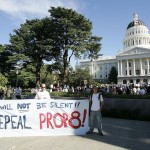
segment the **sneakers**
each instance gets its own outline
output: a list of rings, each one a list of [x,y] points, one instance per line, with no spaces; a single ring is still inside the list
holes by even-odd
[[[89,131],[85,134],[92,134],[93,132],[94,131]]]
[[[103,136],[103,132],[101,130],[98,134],[101,136]],[[91,131],[89,131],[85,134],[92,134],[94,132],[90,130]]]
[[[98,135],[103,136],[103,132],[102,131],[98,133],[100,134]]]

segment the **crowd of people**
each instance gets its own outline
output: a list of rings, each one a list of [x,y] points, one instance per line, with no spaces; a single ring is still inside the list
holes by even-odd
[[[4,99],[8,100],[13,99],[22,99],[22,90],[18,85],[16,88],[6,87],[8,88],[4,87],[6,88],[0,88],[0,100],[4,100]],[[35,94],[35,99],[51,99],[50,95],[46,88],[46,86],[43,82],[38,89],[34,90],[34,92],[36,95]],[[32,89],[31,92],[32,94]]]
[[[107,94],[105,93],[112,94],[117,94],[122,95],[120,94],[137,95],[144,95],[148,93],[150,93],[150,85],[144,85],[136,84],[138,85],[130,84],[125,85],[109,84],[104,84],[98,87],[98,88],[100,92]],[[30,89],[31,93],[33,93],[37,94],[37,93],[37,92],[44,91],[49,93],[53,91],[71,92],[80,93],[90,93],[93,86],[85,85],[87,86],[77,86],[77,87],[66,85],[61,85],[63,86],[56,85],[58,86],[53,85],[49,86],[46,90],[46,86],[44,83],[45,87],[44,90],[41,83],[41,86],[38,88],[32,88]],[[15,88],[11,88],[9,87],[5,89],[0,87],[0,99],[21,99],[21,97],[22,89],[18,86]],[[36,95],[35,98],[38,98],[38,96]],[[39,94],[41,94],[40,92]]]
[[[0,91],[0,100],[7,99],[21,99],[21,97],[22,89],[18,86],[15,88],[8,87],[6,88],[2,88],[1,86]]]
[[[99,86],[99,90],[104,93],[113,94],[117,94],[122,95],[120,94],[135,95],[144,95],[148,93],[150,93],[150,86],[143,86],[130,84],[126,85],[113,85],[109,84],[111,85],[106,84],[108,85],[104,85],[100,87]],[[91,87],[87,86],[85,90],[86,93],[89,93],[91,89]]]

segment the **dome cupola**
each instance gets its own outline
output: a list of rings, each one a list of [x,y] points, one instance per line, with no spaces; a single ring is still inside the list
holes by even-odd
[[[126,51],[132,49],[134,47],[143,47],[150,48],[150,36],[148,28],[145,26],[144,22],[138,19],[138,15],[139,14],[135,13],[133,15],[133,21],[128,24],[127,29],[125,35],[125,37],[123,41],[123,51]]]
[[[141,25],[145,26],[144,22],[138,19],[138,16],[135,12],[133,15],[133,21],[129,23],[128,27],[127,25],[127,30],[132,27]]]

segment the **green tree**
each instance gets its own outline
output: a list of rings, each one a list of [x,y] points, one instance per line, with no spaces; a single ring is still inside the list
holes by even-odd
[[[44,61],[50,61],[54,59],[55,57],[59,57],[59,53],[58,55],[56,50],[55,52],[52,48],[51,37],[50,32],[51,34],[51,20],[48,18],[42,18],[44,19],[39,19],[27,20],[23,25],[22,23],[20,29],[16,29],[15,28],[13,36],[11,33],[10,38],[10,43],[11,43],[8,47],[8,49],[12,51],[13,55],[11,59],[17,62],[17,61],[22,60],[27,65],[32,64],[32,66],[34,66],[33,70],[32,70],[35,75],[36,79],[36,84],[40,82],[40,75],[41,69],[44,64]]]
[[[8,82],[7,78],[3,75],[0,73],[0,86],[5,86]]]
[[[87,84],[90,85],[95,85],[95,82],[92,76],[91,76],[88,68],[86,69],[82,69],[79,67],[78,66],[75,70],[75,71],[70,72],[68,76],[68,83],[72,84],[70,85],[79,86],[84,86],[84,80],[87,80]]]
[[[4,75],[6,76],[10,71],[10,66],[11,68],[12,64],[7,62],[8,61],[10,56],[12,56],[12,53],[8,50],[5,49],[5,46],[0,45],[0,72]]]
[[[54,75],[52,70],[54,69],[55,68],[50,68],[53,66],[51,65],[46,65],[42,66],[41,78],[41,82],[45,83],[48,88],[51,84],[54,84],[55,78],[55,76]],[[51,70],[49,69],[53,69]]]
[[[118,74],[116,68],[113,66],[110,71],[109,75],[108,76],[109,83],[112,83],[117,84],[117,76]]]
[[[63,61],[63,74],[64,82],[66,82],[68,74],[70,61],[73,55],[78,58],[83,54],[86,52],[89,52],[89,57],[94,58],[98,58],[100,49],[101,47],[100,40],[102,39],[101,37],[93,36],[91,31],[92,29],[92,23],[82,15],[76,12],[71,9],[61,8],[63,7],[58,7],[56,8],[52,7],[49,10],[51,16],[50,16],[52,23],[52,25],[51,23],[53,29],[51,35],[52,41],[54,42],[53,45],[55,51],[60,51],[61,57]]]
[[[92,24],[90,21],[80,14],[79,14],[71,9],[67,9],[59,7],[57,8],[52,7],[49,11],[51,15],[50,17],[46,17],[40,20],[40,19],[27,20],[24,24],[21,24],[20,28],[14,30],[14,34],[10,34],[10,45],[6,45],[6,51],[10,51],[13,56],[10,56],[8,62],[15,66],[18,62],[23,61],[22,67],[30,65],[32,65],[33,70],[30,71],[35,74],[35,78],[36,84],[40,82],[41,78],[41,69],[45,62],[46,61],[51,61],[56,62],[60,61],[63,62],[63,71],[60,72],[63,77],[64,82],[66,81],[68,74],[69,67],[71,59],[73,55],[78,58],[86,52],[89,52],[89,57],[94,58],[98,58],[101,46],[100,41],[103,38],[95,36],[92,36]]]

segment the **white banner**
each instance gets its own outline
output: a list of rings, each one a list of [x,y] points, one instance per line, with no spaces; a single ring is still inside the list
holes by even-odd
[[[4,100],[0,101],[0,137],[4,137],[25,136],[46,136],[67,135],[83,135],[88,131],[89,127],[89,109],[88,100],[41,100],[30,99],[26,100]]]

